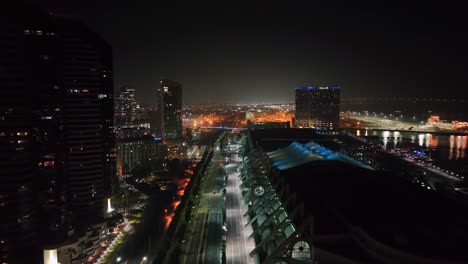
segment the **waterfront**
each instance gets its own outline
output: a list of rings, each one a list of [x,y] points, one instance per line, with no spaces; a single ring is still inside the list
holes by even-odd
[[[400,148],[410,148],[424,150],[432,159],[435,165],[445,168],[465,176],[468,174],[468,151],[467,146],[468,140],[468,136],[464,135],[453,135],[433,133],[422,133],[402,131],[359,130],[358,128],[354,130],[350,131],[357,136],[361,136],[374,143],[378,143],[382,145],[387,149]]]

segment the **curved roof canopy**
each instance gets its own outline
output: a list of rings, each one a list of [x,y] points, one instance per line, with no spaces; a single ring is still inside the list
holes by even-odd
[[[278,150],[267,153],[273,162],[273,166],[277,167],[279,170],[283,170],[291,168],[307,163],[315,161],[330,160],[335,160],[347,163],[367,169],[373,170],[373,168],[365,164],[364,163],[339,152],[335,152],[323,146],[312,141],[304,144],[295,141],[286,147]]]

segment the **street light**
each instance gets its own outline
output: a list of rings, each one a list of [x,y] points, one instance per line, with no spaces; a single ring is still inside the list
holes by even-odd
[[[144,261],[148,260],[147,259],[147,257],[145,256],[141,259]]]

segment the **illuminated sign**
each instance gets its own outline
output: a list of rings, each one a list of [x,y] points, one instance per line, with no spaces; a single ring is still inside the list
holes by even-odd
[[[262,196],[265,192],[264,188],[261,186],[259,185],[255,187],[254,190],[254,194],[257,196]]]

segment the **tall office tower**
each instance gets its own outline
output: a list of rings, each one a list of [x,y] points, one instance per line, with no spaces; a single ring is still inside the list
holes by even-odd
[[[296,108],[295,127],[313,127],[321,129],[338,129],[339,115],[340,91],[340,86],[332,86],[328,87],[320,86],[310,86],[306,87],[296,87],[295,92]]]
[[[69,19],[53,17],[23,5],[13,6],[1,18],[7,18],[0,23],[4,34],[0,42],[0,125],[0,183],[0,263],[39,263],[42,256],[41,248],[45,245],[58,244],[68,240],[71,225],[86,228],[88,224],[95,223],[104,217],[105,201],[109,193],[111,175],[115,175],[115,148],[112,121],[113,116],[112,55],[110,47],[94,33],[81,23]],[[77,257],[69,252],[70,260]]]
[[[157,91],[157,99],[156,106],[157,122],[156,133],[164,139],[178,139],[182,137],[182,85],[176,81],[163,78],[160,81],[160,86]]]
[[[127,86],[122,86],[115,100],[115,107],[114,118],[116,127],[127,126],[132,126],[136,118],[137,120],[137,104],[135,98],[135,89]]]
[[[112,51],[110,46],[101,38],[80,22],[69,19],[55,18],[53,22],[58,27],[62,37],[64,56],[63,89],[65,89],[65,96],[63,113],[64,117],[65,142],[67,150],[65,162],[67,181],[68,202],[74,219],[86,223],[91,223],[101,220],[104,216],[106,205],[106,198],[110,193],[111,179],[115,173],[115,136],[113,130],[113,100]]]

